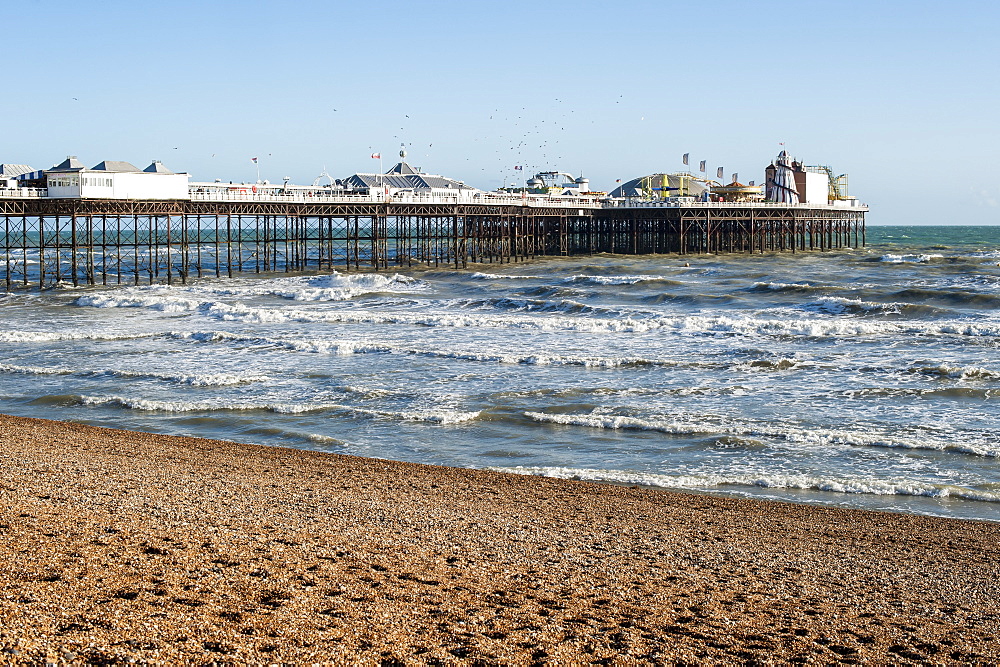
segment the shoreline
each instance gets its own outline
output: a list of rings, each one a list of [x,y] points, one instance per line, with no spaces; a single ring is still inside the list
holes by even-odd
[[[135,660],[154,662],[404,661],[597,662],[968,662],[1000,660],[1000,523],[738,498],[361,458],[314,451],[115,430],[66,422],[0,416],[0,531],[8,548],[1,551],[0,661],[18,663]]]

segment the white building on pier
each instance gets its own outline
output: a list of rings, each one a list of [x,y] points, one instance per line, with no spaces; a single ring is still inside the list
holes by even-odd
[[[158,161],[154,161],[142,171],[127,161],[103,161],[92,168],[87,168],[74,156],[70,156],[61,163],[45,171],[46,184],[49,198],[133,199],[138,200],[189,199],[188,186],[189,175],[185,173],[177,174],[167,169]]]

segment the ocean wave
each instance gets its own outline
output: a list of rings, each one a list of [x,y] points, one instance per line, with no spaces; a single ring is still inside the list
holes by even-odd
[[[833,315],[890,315],[933,316],[954,315],[954,311],[920,304],[871,302],[835,296],[827,296],[800,306],[804,310]]]
[[[886,480],[874,478],[828,478],[810,475],[760,474],[700,474],[674,475],[618,470],[592,469],[552,466],[512,466],[508,467],[489,467],[492,471],[586,481],[648,486],[669,489],[704,490],[723,487],[752,487],[770,489],[808,490],[852,494],[915,496],[943,499],[950,498],[986,502],[1000,502],[1000,493],[955,485],[939,484],[908,480]]]
[[[813,364],[792,358],[764,358],[738,363],[733,366],[734,370],[745,371],[782,371],[799,369]]]
[[[872,387],[845,391],[843,395],[855,398],[884,397],[898,397],[951,398],[985,400],[994,399],[1000,397],[1000,393],[995,390],[984,389],[971,387],[955,387],[931,389],[907,387]]]
[[[987,308],[991,309],[1000,308],[1000,295],[969,291],[962,289],[955,289],[935,290],[923,288],[912,287],[897,292],[892,295],[895,299],[924,303],[931,301],[957,306],[969,306],[977,308]]]
[[[471,274],[470,278],[478,280],[510,280],[533,279],[544,279],[539,276],[507,274],[496,274],[480,272]]]
[[[265,375],[250,375],[227,373],[164,374],[140,371],[120,370],[106,370],[102,371],[89,371],[84,375],[93,376],[104,376],[134,379],[151,379],[195,387],[206,387],[217,386],[222,387],[235,386],[269,381],[271,378]]]
[[[136,379],[150,379],[197,387],[220,386],[233,386],[251,383],[269,381],[269,377],[261,375],[246,375],[221,373],[163,374],[152,372],[111,369],[101,370],[87,370],[53,367],[19,366],[0,363],[0,373],[35,375],[73,375],[81,377],[106,377]]]
[[[1000,321],[963,319],[907,322],[824,318],[760,318],[749,316],[709,315],[678,315],[662,316],[637,313],[605,318],[571,315],[566,313],[478,315],[474,313],[435,312],[383,312],[372,310],[309,310],[286,308],[266,308],[212,301],[201,302],[163,297],[143,298],[87,295],[76,299],[78,305],[104,308],[115,307],[144,307],[167,312],[191,311],[213,319],[253,324],[298,323],[388,324],[435,327],[528,329],[547,331],[573,331],[595,333],[643,333],[657,330],[682,334],[721,334],[780,336],[828,337],[877,335],[951,335],[975,337],[1000,337]]]
[[[599,429],[652,431],[675,435],[707,435],[769,437],[793,443],[824,446],[835,445],[926,450],[973,455],[991,458],[1000,457],[1000,443],[984,444],[956,443],[953,438],[937,438],[928,433],[917,434],[918,439],[880,433],[870,430],[863,432],[817,428],[808,430],[796,425],[775,425],[771,423],[737,423],[724,420],[685,421],[658,416],[640,417],[593,413],[589,414],[554,414],[526,411],[524,415],[537,422]]]
[[[611,316],[616,316],[622,313],[618,310],[592,306],[568,299],[553,300],[502,297],[479,299],[465,299],[447,303],[448,306],[471,310],[478,309],[494,309],[503,311],[576,314],[585,314]]]
[[[440,350],[392,345],[361,340],[336,340],[247,336],[218,331],[208,332],[171,331],[171,337],[208,342],[234,343],[277,348],[296,352],[337,355],[372,354],[396,354],[515,365],[562,366],[580,366],[588,368],[617,368],[635,366],[653,366],[674,367],[682,365],[701,367],[720,367],[718,363],[680,361],[675,359],[662,359],[637,356],[614,356],[564,355],[552,353],[524,353],[476,352],[456,350]]]
[[[669,277],[660,275],[643,275],[575,275],[564,279],[564,282],[576,284],[582,283],[603,286],[610,286],[633,285],[644,283],[655,283],[663,285],[672,285],[674,286],[686,284],[682,281],[678,281]]]
[[[974,366],[953,366],[946,364],[931,364],[910,366],[906,371],[910,373],[945,378],[963,380],[977,380],[996,381],[1000,380],[1000,372]]]
[[[940,254],[893,254],[889,253],[880,257],[879,261],[887,263],[899,264],[900,263],[929,263],[937,259],[942,259],[944,256]]]
[[[283,290],[275,289],[271,294],[298,301],[339,301],[352,299],[365,294],[410,292],[426,290],[428,286],[422,281],[400,274],[387,275],[377,274],[369,274],[345,275],[335,272],[330,275],[310,279],[306,286]]]
[[[194,311],[203,306],[203,301],[170,295],[166,296],[157,294],[141,295],[123,295],[116,293],[82,295],[75,300],[75,305],[98,308],[140,308],[168,313],[177,313]]]
[[[257,281],[235,280],[219,285],[201,283],[189,286],[154,285],[124,288],[114,294],[97,294],[80,297],[77,305],[97,307],[140,307],[167,312],[183,312],[193,310],[204,304],[206,300],[229,296],[239,297],[274,296],[295,301],[346,301],[369,293],[408,293],[424,291],[429,287],[425,282],[400,274],[334,274],[310,277],[278,278]]]
[[[171,401],[122,397],[114,395],[106,396],[84,396],[74,397],[82,405],[119,407],[139,411],[182,413],[193,412],[225,412],[264,411],[282,414],[294,414],[328,412],[338,412],[403,421],[424,422],[442,424],[458,424],[478,419],[480,411],[463,411],[450,409],[398,411],[377,410],[326,402],[288,403],[228,400],[194,401],[175,400]]]
[[[0,343],[16,343],[76,341],[92,341],[96,342],[134,340],[160,337],[161,333],[145,332],[128,333],[63,331],[5,331],[0,333]]]
[[[62,368],[50,368],[30,366],[24,366],[5,364],[0,364],[0,372],[11,374],[34,375],[44,376],[45,375],[71,375],[75,373],[72,369]]]
[[[829,291],[835,287],[827,285],[818,285],[806,283],[756,282],[748,291],[778,292],[793,293],[809,293],[819,291]]]

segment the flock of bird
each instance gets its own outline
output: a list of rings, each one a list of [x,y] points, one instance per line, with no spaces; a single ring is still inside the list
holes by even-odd
[[[577,141],[584,121],[575,109],[568,108],[562,98],[551,98],[555,105],[539,113],[529,111],[526,105],[517,110],[508,110],[495,106],[486,119],[497,130],[470,139],[479,146],[479,150],[469,152],[466,162],[487,163],[480,167],[480,174],[482,178],[499,177],[502,186],[516,178],[525,179],[537,171],[567,171],[565,147],[570,143],[565,132],[570,131]],[[413,133],[410,113],[403,113],[393,139],[399,141],[402,149],[413,152],[413,143],[406,141]],[[434,143],[418,144],[417,150],[426,146],[420,153],[423,158],[430,158]],[[624,100],[624,95],[620,95],[613,103],[619,106]],[[217,158],[218,153],[211,153],[211,159]],[[339,113],[340,108],[332,108],[332,112]],[[591,119],[589,125],[595,125],[597,120]],[[645,121],[645,116],[639,116],[639,122]],[[178,145],[172,150],[181,150]]]

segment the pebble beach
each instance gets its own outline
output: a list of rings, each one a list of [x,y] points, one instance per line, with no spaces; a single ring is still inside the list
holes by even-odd
[[[321,452],[105,429],[72,423],[0,416],[0,664],[222,663],[462,663],[559,664],[712,663],[994,663],[1000,659],[1000,523],[736,499],[354,457]]]

